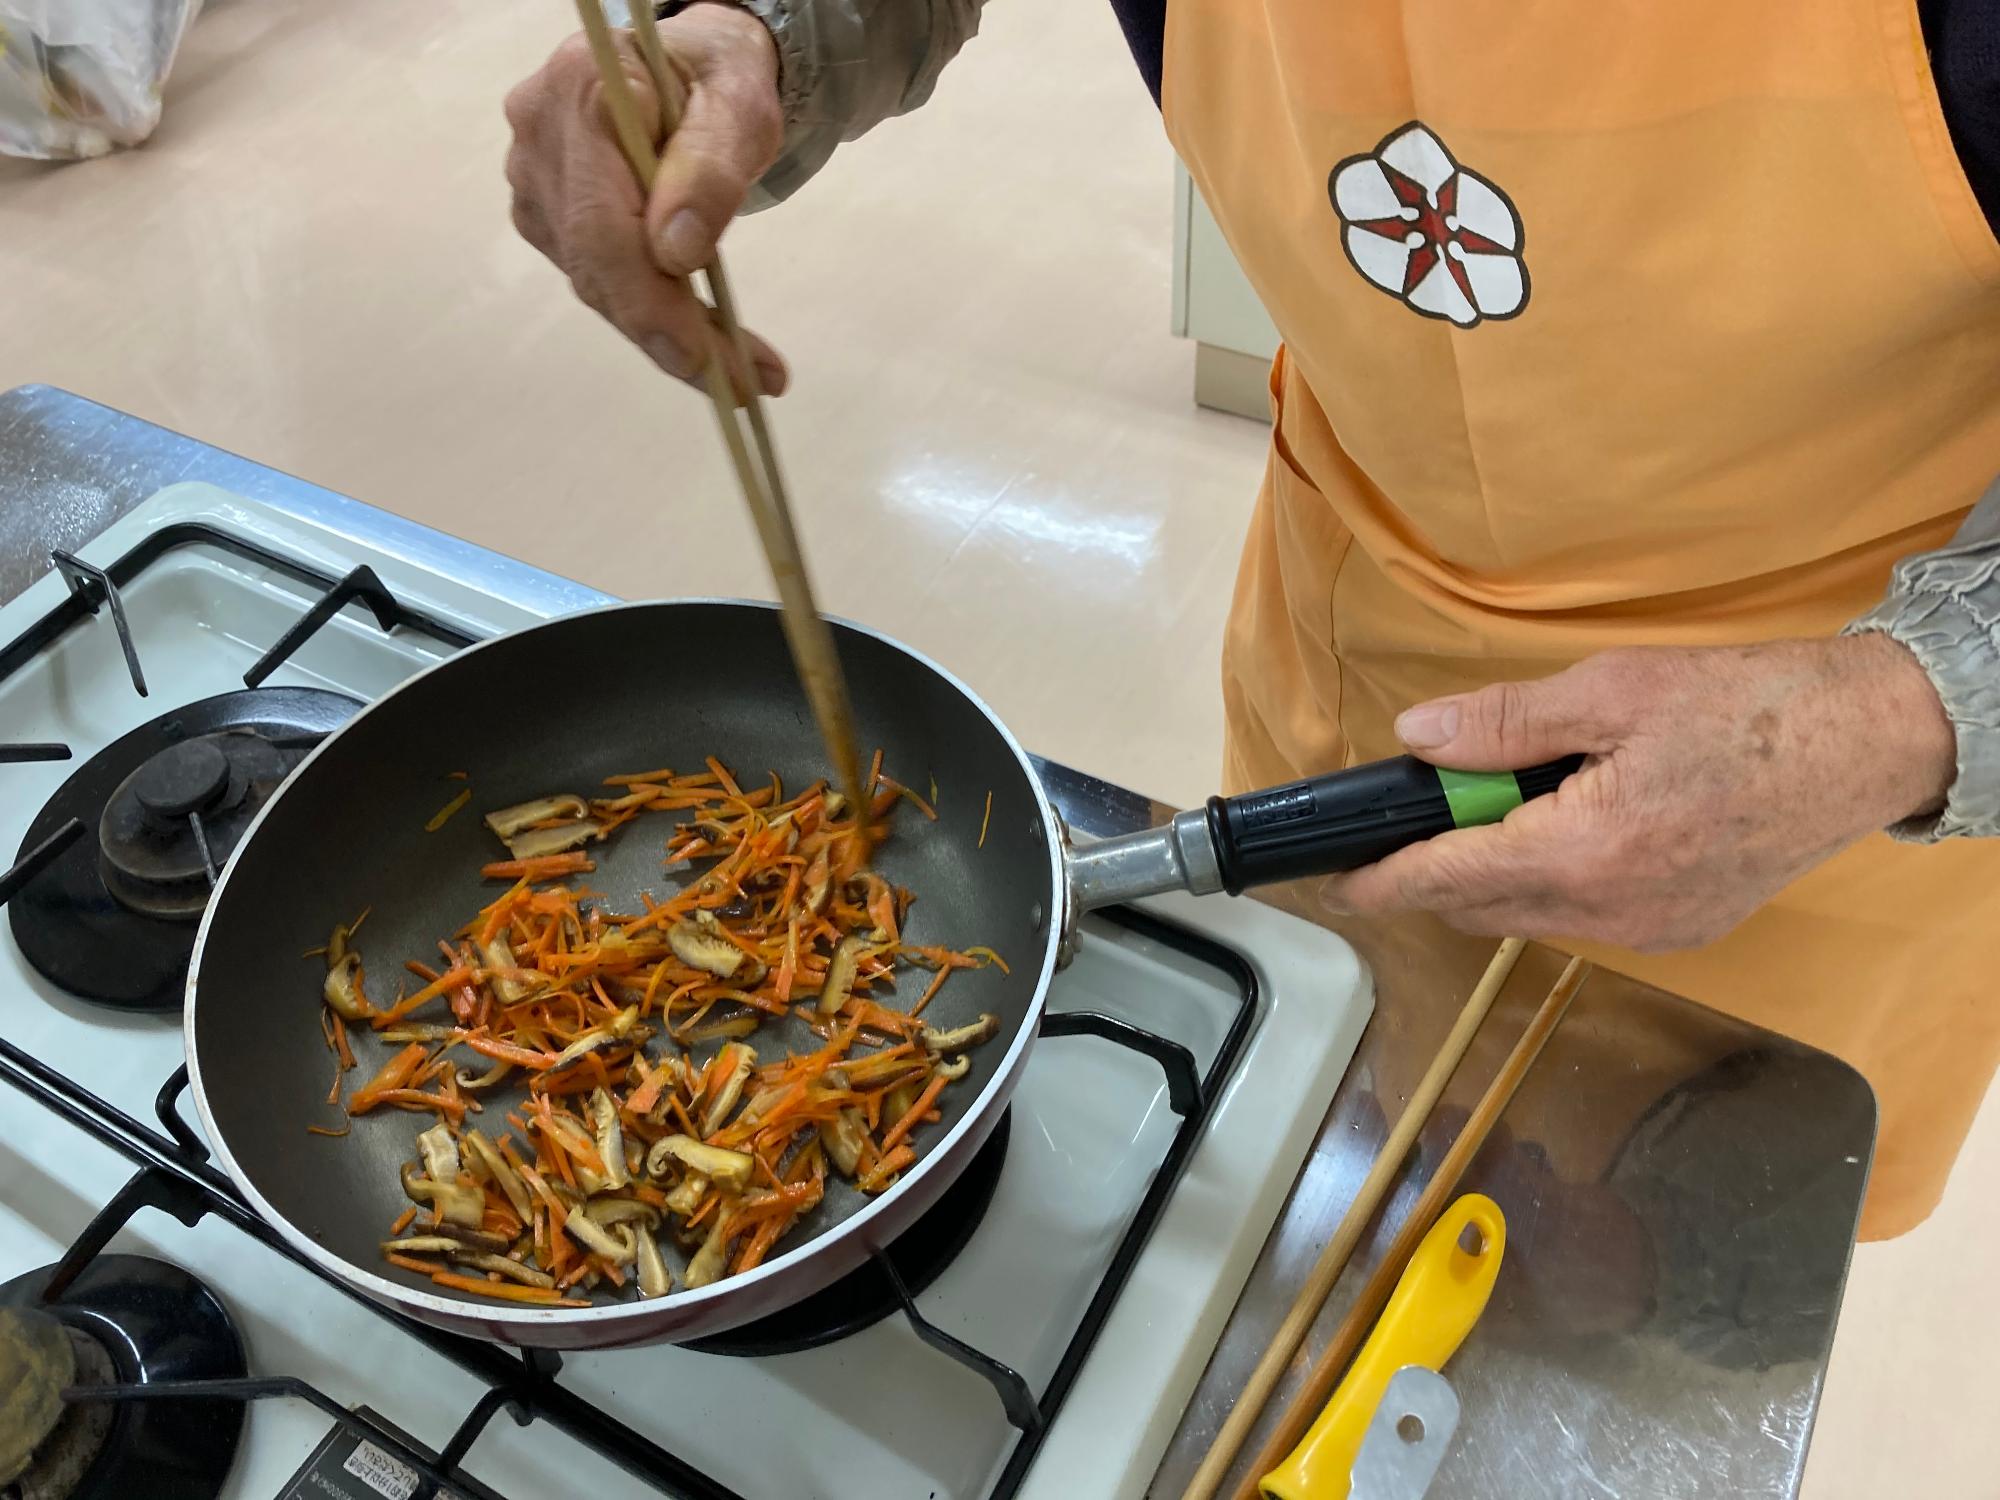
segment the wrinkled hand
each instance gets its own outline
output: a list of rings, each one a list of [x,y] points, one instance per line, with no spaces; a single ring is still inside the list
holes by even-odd
[[[1797,876],[1874,830],[1942,804],[1955,771],[1954,734],[1930,681],[1907,650],[1880,634],[1716,649],[1649,648],[1608,651],[1542,681],[1503,684],[1417,706],[1398,718],[1397,732],[1412,752],[1433,763],[1468,770],[1516,769],[1582,751],[1592,758],[1552,795],[1529,801],[1496,825],[1450,832],[1326,883],[1323,898],[1336,909],[1375,915],[1427,909],[1469,932],[1593,940],[1646,951],[1698,946],[1726,933]]]
[[[733,5],[701,3],[658,25],[662,43],[692,81],[683,119],[666,147],[650,197],[642,191],[612,132],[591,50],[580,33],[564,42],[541,68],[509,93],[505,110],[514,135],[506,166],[517,230],[568,276],[579,298],[625,333],[666,372],[691,383],[698,381],[721,336],[686,278],[713,258],[717,239],[782,146],[775,44],[761,21]],[[762,392],[776,396],[788,382],[783,360],[767,343],[750,335],[752,362]],[[620,33],[628,57],[626,70],[644,119],[658,120],[657,97],[636,48]]]

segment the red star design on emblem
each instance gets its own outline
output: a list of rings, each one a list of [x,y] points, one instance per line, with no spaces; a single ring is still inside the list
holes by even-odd
[[[1417,211],[1414,220],[1403,216],[1355,221],[1352,227],[1404,243],[1414,231],[1422,240],[1413,246],[1402,289],[1407,296],[1440,260],[1470,302],[1474,291],[1461,261],[1447,254],[1447,247],[1456,243],[1464,253],[1508,253],[1508,247],[1456,224],[1458,180],[1456,176],[1441,185],[1434,204],[1423,186],[1385,161],[1380,166],[1399,202]]]

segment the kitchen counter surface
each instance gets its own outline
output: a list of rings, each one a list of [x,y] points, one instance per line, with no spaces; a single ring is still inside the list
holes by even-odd
[[[1465,1187],[1490,1193],[1508,1214],[1509,1242],[1500,1282],[1483,1322],[1448,1372],[1464,1406],[1458,1434],[1431,1493],[1460,1500],[1795,1495],[1825,1369],[1867,1172],[1876,1111],[1865,1081],[1837,1060],[1599,969],[1476,1162]],[[1492,950],[1425,920],[1383,925],[1331,921],[1297,888],[1273,899],[1341,932],[1367,959],[1377,979],[1377,1011],[1298,1182],[1181,1423],[1152,1493],[1167,1500],[1179,1493]],[[325,490],[44,386],[0,393],[0,602],[47,571],[50,548],[74,548],[167,483],[197,478],[339,521],[351,504]],[[1501,998],[1392,1200],[1317,1324],[1305,1354],[1315,1354],[1560,966],[1557,954],[1533,948]],[[1052,795],[1073,825],[1099,835],[1143,824],[1165,810],[1059,766],[1045,767]],[[600,596],[523,566],[517,583],[555,608],[578,607]],[[370,511],[369,524],[419,555],[463,544]]]

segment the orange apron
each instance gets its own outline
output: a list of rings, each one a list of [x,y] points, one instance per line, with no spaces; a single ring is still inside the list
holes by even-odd
[[[1395,752],[1393,714],[1416,701],[1500,679],[1542,676],[1594,651],[1629,643],[1703,645],[1831,635],[1879,599],[1896,558],[1942,544],[2000,467],[2000,249],[1958,167],[1934,91],[1912,0],[1693,0],[1681,5],[1605,5],[1602,0],[1173,0],[1168,12],[1163,100],[1169,132],[1286,342],[1272,375],[1276,434],[1240,572],[1224,653],[1228,783],[1240,790]],[[1882,1111],[1864,1235],[1895,1235],[1928,1215],[2000,1057],[2000,842],[1909,848],[1877,835],[1801,879],[1727,939],[1691,954],[1607,956],[1617,968],[1836,1053],[1869,1077]]]

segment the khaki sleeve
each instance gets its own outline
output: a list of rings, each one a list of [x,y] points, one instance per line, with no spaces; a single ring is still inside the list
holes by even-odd
[[[787,126],[784,150],[750,196],[745,211],[754,211],[788,197],[825,164],[839,143],[856,138],[885,119],[911,111],[928,99],[942,70],[976,32],[984,0],[736,0],[769,26],[779,50],[781,95]]]
[[[1848,626],[1846,632],[1884,632],[1910,649],[1931,677],[1955,730],[1958,773],[1942,813],[1897,825],[1888,831],[1898,838],[1922,843],[1955,836],[2000,836],[2000,481],[1996,481],[1973,508],[1949,546],[1905,558],[1896,566],[1884,603]]]

